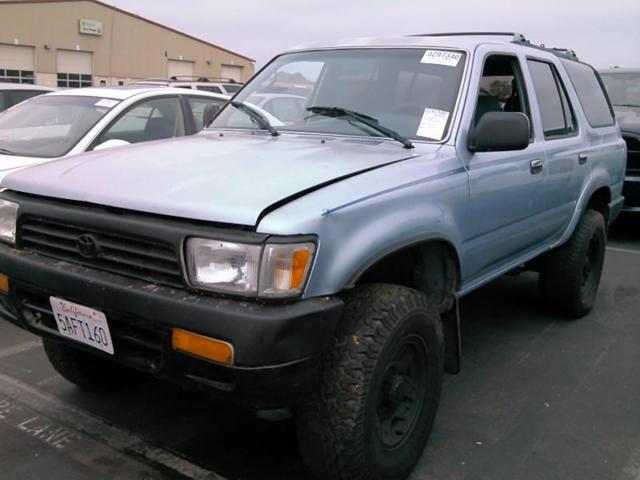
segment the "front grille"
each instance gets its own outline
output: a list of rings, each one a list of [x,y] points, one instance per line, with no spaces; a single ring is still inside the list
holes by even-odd
[[[640,174],[640,139],[635,137],[627,136],[623,136],[624,139],[627,145],[627,172],[636,174]]]
[[[165,328],[144,324],[132,318],[126,318],[112,312],[105,312],[113,343],[115,359],[137,369],[151,373],[159,372],[163,365],[162,351],[169,341],[169,330]],[[57,334],[58,330],[53,314],[48,297],[43,294],[19,291],[17,295],[20,314],[24,321],[36,330]]]
[[[28,217],[21,218],[18,229],[18,239],[22,248],[48,256],[150,282],[178,287],[184,286],[179,258],[172,246],[147,239],[130,237],[114,232],[92,229],[43,218]],[[81,236],[91,236],[92,241],[98,246],[95,255],[88,256],[81,253],[78,242]]]

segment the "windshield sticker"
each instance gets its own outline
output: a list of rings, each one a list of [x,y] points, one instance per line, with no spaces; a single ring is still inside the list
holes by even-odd
[[[111,108],[117,104],[119,103],[119,101],[111,99],[102,99],[100,100],[93,105],[97,107],[102,107]]]
[[[458,53],[449,51],[435,50],[426,50],[421,60],[421,63],[428,64],[442,65],[447,66],[456,67],[462,57],[462,53]]]
[[[425,108],[424,112],[417,131],[417,135],[421,137],[425,137],[437,140],[442,139],[449,115],[449,112],[437,109],[429,108]]]

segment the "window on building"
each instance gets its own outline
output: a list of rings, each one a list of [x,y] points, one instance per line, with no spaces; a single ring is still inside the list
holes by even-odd
[[[15,83],[34,84],[34,72],[31,70],[20,70],[0,68],[0,80],[6,80],[10,82]]]
[[[64,88],[72,88],[91,87],[93,84],[93,80],[92,75],[88,74],[66,73],[57,73],[57,86]]]
[[[533,81],[534,88],[541,113],[545,138],[556,138],[571,135],[576,132],[576,123],[574,114],[563,84],[554,66],[545,62],[533,60],[529,60],[528,65]]]

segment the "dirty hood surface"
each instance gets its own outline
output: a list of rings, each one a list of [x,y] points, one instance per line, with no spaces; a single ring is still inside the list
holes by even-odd
[[[143,144],[84,154],[21,170],[4,178],[1,186],[15,191],[177,217],[234,224],[255,225],[263,210],[296,194],[346,175],[353,175],[366,169],[417,156],[416,150],[407,150],[394,141],[358,143],[340,138],[329,138],[323,144],[318,137],[287,135],[276,137],[227,132],[222,137],[212,131],[181,139]]]

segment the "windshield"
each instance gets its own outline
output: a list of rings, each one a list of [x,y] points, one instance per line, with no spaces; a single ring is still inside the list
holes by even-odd
[[[612,104],[618,106],[640,106],[640,72],[638,73],[601,73],[601,76]]]
[[[9,110],[0,115],[0,148],[4,153],[23,156],[52,158],[64,155],[69,152],[88,131],[113,107],[118,104],[119,100],[95,97],[67,95],[63,96],[42,96],[36,97]]]
[[[403,48],[399,49],[351,49],[316,51],[287,54],[277,58],[255,77],[233,100],[259,105],[283,124],[278,126],[278,132],[292,131],[330,134],[384,136],[380,131],[370,128],[358,121],[311,113],[309,107],[339,107],[372,117],[382,126],[395,131],[404,137],[424,140],[439,141],[446,137],[458,95],[466,57],[465,53],[443,50]],[[258,128],[249,116],[228,104],[215,119],[210,128]]]

